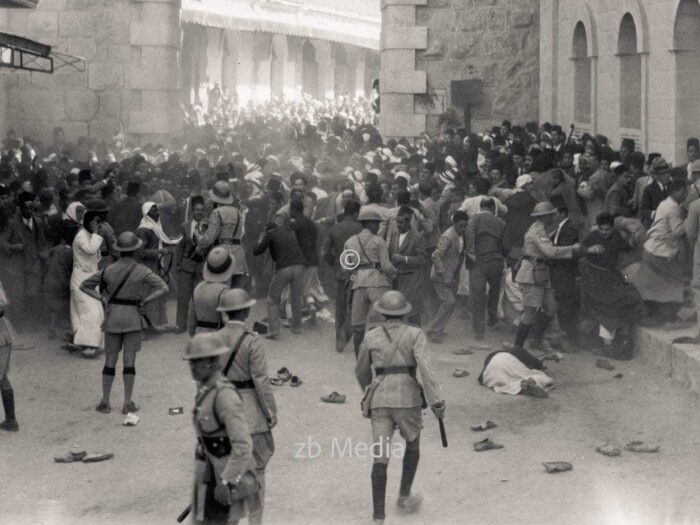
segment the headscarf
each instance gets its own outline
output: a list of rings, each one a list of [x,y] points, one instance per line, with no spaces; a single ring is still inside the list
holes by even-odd
[[[152,207],[157,206],[157,204],[151,201],[143,203],[141,210],[142,210],[142,218],[139,227],[153,231],[159,240],[159,249],[161,249],[164,244],[170,245],[174,245],[179,243],[182,238],[181,236],[176,239],[172,239],[167,236],[162,227],[160,219],[157,222],[151,218],[148,214]]]
[[[85,209],[84,205],[80,201],[76,201],[69,204],[65,212],[65,218],[69,219],[78,224],[82,225],[82,221],[79,221],[77,217],[78,210],[82,207],[84,211]]]

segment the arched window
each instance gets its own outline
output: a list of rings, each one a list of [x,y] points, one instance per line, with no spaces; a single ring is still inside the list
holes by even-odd
[[[642,77],[641,55],[637,52],[638,48],[636,24],[631,14],[627,12],[622,19],[619,30],[618,41],[618,53],[620,60],[619,80],[620,94],[620,119],[619,124],[621,128],[634,129],[641,129]]]
[[[588,55],[588,38],[584,24],[578,21],[574,31],[572,50],[572,58],[574,62],[574,76],[573,80],[574,86],[574,120],[578,123],[591,123],[591,59]]]
[[[697,136],[700,119],[700,95],[697,90],[700,83],[700,30],[700,3],[696,0],[682,0],[679,5],[674,26],[674,46],[676,65],[676,106],[675,125],[676,161],[680,163],[686,161],[685,150],[687,138]]]
[[[303,43],[302,48],[302,89],[303,93],[308,94],[315,98],[318,98],[318,65],[316,61],[316,51],[314,45],[308,40]]]

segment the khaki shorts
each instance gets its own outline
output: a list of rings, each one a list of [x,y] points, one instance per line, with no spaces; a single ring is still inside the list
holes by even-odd
[[[373,304],[379,300],[385,292],[390,290],[390,287],[362,287],[353,290],[352,303],[351,322],[352,326],[357,326],[366,325],[369,320],[376,322],[380,321],[377,313],[373,309]],[[373,317],[377,317],[377,319],[371,319],[370,314],[374,312]]]
[[[553,288],[549,287],[538,286],[533,284],[519,283],[519,287],[522,295],[522,303],[523,307],[528,307],[540,309],[549,317],[553,316],[556,311],[556,303]]]
[[[0,379],[9,373],[10,367],[10,358],[12,347],[12,345],[2,345],[0,348]]]
[[[422,410],[419,406],[409,408],[375,408],[371,410],[371,419],[373,439],[373,444],[382,441],[385,446],[387,441],[392,439],[395,429],[398,427],[401,437],[407,441],[413,441],[419,437],[422,427]],[[389,447],[384,447],[386,453]]]

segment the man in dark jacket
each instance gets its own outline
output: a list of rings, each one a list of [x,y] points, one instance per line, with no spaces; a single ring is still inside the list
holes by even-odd
[[[138,181],[130,181],[127,185],[126,196],[116,203],[109,211],[107,222],[113,227],[116,236],[126,231],[130,231],[134,232],[138,227],[142,217],[141,205],[145,201],[140,197],[141,185]]]
[[[504,218],[506,224],[506,228],[504,238],[504,245],[508,253],[509,262],[513,263],[517,261],[522,253],[522,249],[525,233],[534,220],[530,216],[537,202],[530,192],[533,182],[531,175],[520,175],[516,181],[516,193],[507,198],[505,202],[508,211]]]
[[[200,196],[192,196],[189,201],[192,213],[192,219],[184,222],[181,227],[181,239],[177,246],[175,254],[175,266],[178,276],[177,323],[177,333],[183,333],[187,328],[187,322],[189,303],[193,293],[195,285],[202,279],[204,260],[196,251],[198,239],[206,230],[207,223],[204,219],[204,199]]]
[[[503,272],[505,251],[503,242],[506,228],[506,222],[495,215],[495,203],[491,198],[481,200],[481,211],[470,218],[465,234],[466,264],[469,269],[469,287],[472,304],[472,317],[474,337],[478,341],[483,340],[485,331],[484,310],[487,305],[488,317],[488,325],[493,326],[497,321],[497,312],[500,290],[500,284]],[[488,283],[488,301],[486,301],[486,289]]]
[[[668,197],[668,191],[667,189],[670,177],[671,168],[663,157],[658,157],[653,160],[650,170],[653,180],[643,191],[639,213],[641,221],[646,229],[649,229],[654,220],[656,209],[662,201]]]

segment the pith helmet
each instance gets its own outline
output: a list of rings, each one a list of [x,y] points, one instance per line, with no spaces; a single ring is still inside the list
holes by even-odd
[[[134,233],[130,231],[126,231],[119,235],[117,239],[116,246],[114,246],[114,249],[119,252],[132,252],[138,250],[143,244],[142,240]]]
[[[185,352],[184,360],[191,360],[200,359],[222,355],[229,350],[224,341],[218,335],[209,333],[195,335],[187,345]]]
[[[223,247],[214,247],[209,253],[203,271],[204,280],[210,282],[225,282],[229,280],[235,270],[233,257],[229,251]]]
[[[234,200],[233,196],[232,196],[229,183],[225,181],[217,181],[209,192],[210,198],[214,203],[223,204],[232,204]]]
[[[557,211],[550,201],[547,201],[538,203],[534,208],[530,216],[533,217],[539,217],[551,215]]]
[[[222,312],[234,311],[241,310],[252,307],[256,302],[256,300],[251,298],[245,290],[237,288],[233,288],[223,293],[220,299],[217,311]]]
[[[381,215],[377,211],[363,207],[360,211],[358,218],[358,222],[369,221],[381,221],[382,219]]]
[[[411,304],[407,301],[405,297],[401,292],[392,290],[384,293],[380,299],[380,300],[373,304],[376,311],[384,315],[397,316],[405,315],[411,312],[412,308]]]

